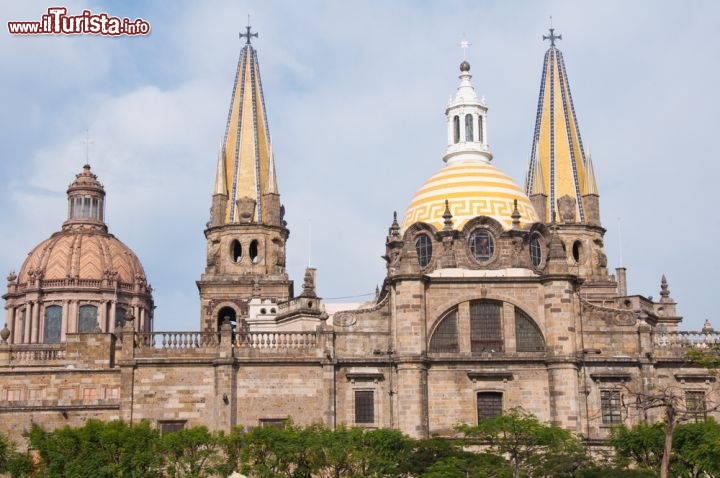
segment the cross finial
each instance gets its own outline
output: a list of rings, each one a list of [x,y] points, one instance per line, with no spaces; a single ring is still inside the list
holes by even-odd
[[[549,28],[550,34],[548,35],[543,35],[543,40],[550,40],[551,48],[555,47],[555,40],[559,40],[563,39],[561,34],[555,35],[554,31],[556,30],[552,27]]]
[[[240,33],[239,35],[239,39],[246,38],[246,44],[249,45],[251,44],[251,38],[253,37],[258,38],[258,33],[251,33],[251,26],[249,25],[250,21],[249,16],[248,17],[248,24],[246,27],[246,33]]]
[[[466,40],[463,40],[457,44],[463,49],[463,58],[464,62],[466,60],[466,56],[467,50],[471,44],[470,42]]]
[[[85,146],[86,160],[86,164],[90,164],[89,157],[89,145],[94,142],[90,140],[89,139],[89,129],[86,129],[86,132],[85,139],[81,141],[83,142]]]

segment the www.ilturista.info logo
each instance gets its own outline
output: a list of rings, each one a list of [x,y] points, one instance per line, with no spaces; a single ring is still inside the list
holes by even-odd
[[[127,18],[121,18],[110,16],[105,13],[94,14],[89,10],[85,10],[79,15],[67,15],[67,7],[51,7],[47,9],[47,14],[42,15],[41,21],[15,21],[7,22],[9,34],[35,35],[40,34],[91,34],[115,36],[120,35],[147,35],[150,31],[150,24],[140,18],[132,21]]]

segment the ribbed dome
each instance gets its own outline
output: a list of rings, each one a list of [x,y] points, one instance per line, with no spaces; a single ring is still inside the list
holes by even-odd
[[[463,161],[450,163],[433,175],[416,193],[406,211],[402,226],[402,233],[415,222],[424,222],[432,225],[439,230],[443,228],[443,214],[445,210],[445,200],[448,200],[449,208],[453,218],[453,228],[459,230],[470,220],[478,216],[487,216],[496,220],[507,230],[512,228],[512,215],[516,199],[522,225],[538,221],[538,217],[532,205],[522,189],[508,176],[487,162],[483,161]]]
[[[42,280],[45,285],[55,285],[49,282],[69,279],[97,281],[105,279],[114,279],[123,284],[134,284],[137,278],[145,282],[145,273],[139,260],[129,248],[114,236],[97,230],[78,231],[72,230],[65,230],[54,234],[32,250],[22,266],[19,275],[19,283],[23,284],[35,280]]]

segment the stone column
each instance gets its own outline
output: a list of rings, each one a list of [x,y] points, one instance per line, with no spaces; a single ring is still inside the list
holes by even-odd
[[[237,417],[236,371],[233,356],[232,333],[232,327],[230,323],[225,323],[221,325],[220,340],[217,357],[213,362],[215,374],[215,397],[214,401],[215,415],[214,413],[215,423],[210,427],[213,429],[228,432],[236,425]]]
[[[8,339],[8,343],[13,343],[14,339],[15,323],[15,309],[12,307],[8,307],[6,310],[6,325],[10,331],[10,335]]]
[[[67,333],[77,333],[78,305],[78,300],[73,300],[69,302],[69,313],[68,326]]]
[[[469,302],[466,301],[459,304],[458,309],[457,325],[458,337],[458,345],[460,353],[469,353],[471,350],[471,338],[470,315],[470,309]]]
[[[61,341],[65,343],[68,329],[69,313],[70,301],[66,300],[63,302],[61,322]]]
[[[576,433],[581,433],[578,404],[578,372],[576,364],[570,357],[563,358],[558,357],[549,360],[547,364],[549,385],[550,411],[550,416],[552,424],[566,429]]]
[[[30,343],[32,320],[33,302],[28,302],[26,306],[25,321],[25,330],[23,339],[23,343]]]
[[[107,302],[104,301],[100,303],[98,312],[99,316],[98,320],[98,324],[100,328],[103,332],[107,332],[108,330],[107,324],[108,320],[107,315]]]
[[[114,301],[111,301],[110,312],[109,326],[108,331],[112,333],[116,332],[115,331],[116,315],[116,300],[112,300]]]
[[[416,362],[404,362],[400,359],[397,369],[397,403],[398,429],[413,438],[427,438],[429,434],[428,425],[427,384],[427,368],[424,363]]]

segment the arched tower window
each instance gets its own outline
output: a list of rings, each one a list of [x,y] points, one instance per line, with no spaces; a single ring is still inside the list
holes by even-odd
[[[59,343],[61,336],[62,306],[57,305],[46,306],[44,317],[45,322],[44,327],[44,334],[43,343]]]
[[[428,236],[424,234],[420,234],[417,238],[415,242],[416,250],[419,264],[421,268],[425,268],[430,262],[432,258],[432,242]]]
[[[254,264],[258,263],[259,259],[259,245],[257,240],[253,240],[250,244],[249,249],[249,255],[252,263]]]
[[[466,141],[470,142],[474,141],[473,122],[473,115],[471,114],[466,114],[465,117],[465,137]]]
[[[516,306],[515,314],[516,348],[517,352],[541,352],[545,350],[545,343],[541,331],[534,321],[525,313]]]
[[[502,326],[502,303],[493,301],[472,301],[470,304],[470,316],[471,350],[472,353],[492,352],[499,352],[503,350]]]
[[[218,311],[217,318],[217,328],[219,331],[226,319],[227,319],[231,325],[234,331],[235,330],[237,319],[235,310],[231,307],[223,307]]]
[[[483,122],[483,116],[479,114],[478,119],[478,141],[482,143],[483,141],[484,143]]]
[[[233,262],[237,263],[241,261],[242,255],[242,247],[240,243],[237,239],[236,239],[232,241],[231,246],[231,257],[233,261]]]
[[[453,119],[454,142],[454,143],[458,143],[460,140],[460,121],[459,116],[455,115]]]
[[[90,333],[94,332],[98,324],[97,321],[97,307],[93,305],[83,305],[79,307],[78,318],[78,333]]]
[[[457,309],[454,309],[447,314],[440,322],[433,334],[430,343],[429,351],[437,353],[459,353],[457,318]]]
[[[542,258],[542,253],[539,239],[537,234],[534,234],[531,238],[529,244],[529,250],[531,258],[532,263],[536,268],[540,265]]]

